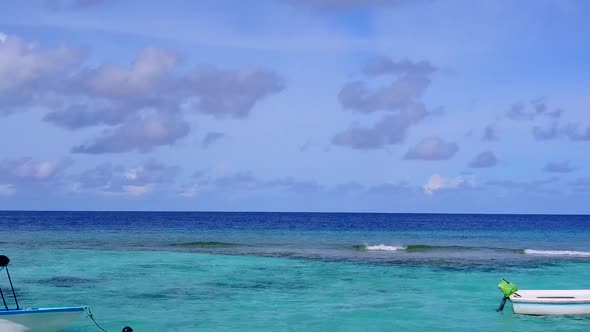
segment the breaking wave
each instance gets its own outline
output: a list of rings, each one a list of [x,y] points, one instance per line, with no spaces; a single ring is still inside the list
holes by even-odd
[[[567,256],[586,257],[590,257],[590,252],[584,251],[561,250],[542,250],[528,249],[524,249],[523,253],[526,254],[530,255],[547,256]]]
[[[221,248],[237,246],[239,244],[232,243],[213,241],[198,241],[196,242],[189,242],[173,243],[169,245],[170,247],[189,248]]]
[[[452,245],[448,246],[426,245],[419,244],[415,245],[390,245],[380,244],[378,245],[356,245],[352,246],[353,249],[363,251],[369,250],[392,251],[419,252],[442,251],[463,251],[486,250],[502,251],[517,252],[522,252],[522,250],[505,248],[476,247],[462,246],[454,246]]]
[[[487,251],[498,252],[551,257],[590,257],[590,251],[560,250],[548,250],[526,249],[519,249],[509,248],[466,246],[457,246],[451,245],[447,246],[429,245],[423,245],[419,244],[415,245],[392,245],[381,244],[377,245],[356,245],[352,246],[353,249],[361,251],[383,251],[415,253],[438,252],[458,252]]]
[[[369,245],[365,246],[366,250],[375,251],[393,251],[404,250],[408,248],[405,246],[393,246],[381,244],[379,245]]]

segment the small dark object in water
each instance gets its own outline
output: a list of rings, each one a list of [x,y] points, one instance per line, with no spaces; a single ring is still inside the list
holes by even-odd
[[[122,332],[133,332],[133,329],[131,327],[127,326],[123,328]]]
[[[43,279],[36,281],[38,283],[58,287],[67,287],[65,288],[84,286],[90,285],[96,282],[96,280],[89,279],[76,277],[72,276],[59,276]]]
[[[10,260],[7,256],[3,255],[0,255],[0,267],[4,267],[8,265],[10,261]]]

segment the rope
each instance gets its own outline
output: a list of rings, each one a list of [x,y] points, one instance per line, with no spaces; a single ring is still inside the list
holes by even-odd
[[[86,307],[85,310],[88,318],[90,318],[97,327],[99,329],[104,332],[108,332],[108,331],[101,327],[96,321],[92,313],[88,307]]]

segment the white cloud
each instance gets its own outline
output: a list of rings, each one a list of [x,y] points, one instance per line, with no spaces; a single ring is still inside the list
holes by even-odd
[[[13,171],[16,176],[24,178],[31,178],[39,180],[45,179],[53,174],[57,167],[57,162],[53,161],[47,161],[35,162],[31,160],[19,166]]]
[[[21,159],[7,160],[7,159],[0,161],[0,177],[6,178],[18,181],[45,181],[56,177],[58,174],[73,164],[73,160],[66,158],[51,160],[36,161],[29,157],[19,158]]]
[[[120,153],[135,150],[147,152],[159,146],[172,145],[189,134],[191,127],[186,118],[186,113],[192,111],[219,117],[246,118],[260,101],[283,90],[285,86],[284,79],[272,70],[259,67],[223,68],[207,65],[188,67],[179,65],[180,55],[160,48],[148,47],[140,51],[135,60],[126,65],[114,64],[102,64],[92,66],[84,61],[87,57],[85,51],[62,44],[55,46],[45,46],[10,35],[0,34],[0,116],[31,108],[38,108],[48,111],[43,119],[58,126],[72,130],[93,126],[107,126],[98,137],[83,144],[72,147],[72,152],[93,154],[104,153]]]
[[[139,167],[134,168],[127,171],[125,175],[125,178],[128,180],[134,180],[138,178],[138,173],[141,173],[143,170],[143,166],[139,166]]]
[[[161,85],[166,84],[169,77],[177,63],[177,55],[167,51],[155,48],[146,48],[139,53],[136,60],[132,64],[130,68],[126,68],[113,65],[103,65],[93,70],[86,72],[82,78],[83,85],[87,87],[89,92],[96,95],[106,97],[138,97],[156,94],[162,87]]]
[[[41,98],[45,93],[49,93],[55,83],[69,71],[76,69],[83,57],[82,51],[62,45],[52,48],[40,48],[37,44],[28,42],[11,35],[0,34],[0,93],[3,105],[20,105],[30,103]]]
[[[428,194],[432,194],[437,191],[447,189],[471,188],[475,187],[476,183],[475,176],[471,175],[461,175],[454,178],[446,178],[438,174],[433,174],[428,181],[423,187],[424,192]]]

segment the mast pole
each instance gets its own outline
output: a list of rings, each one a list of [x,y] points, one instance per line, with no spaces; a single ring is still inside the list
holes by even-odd
[[[7,265],[5,268],[6,270],[9,281],[12,291],[16,306],[17,311],[18,310],[20,309],[19,306],[15,292],[8,269]]]

